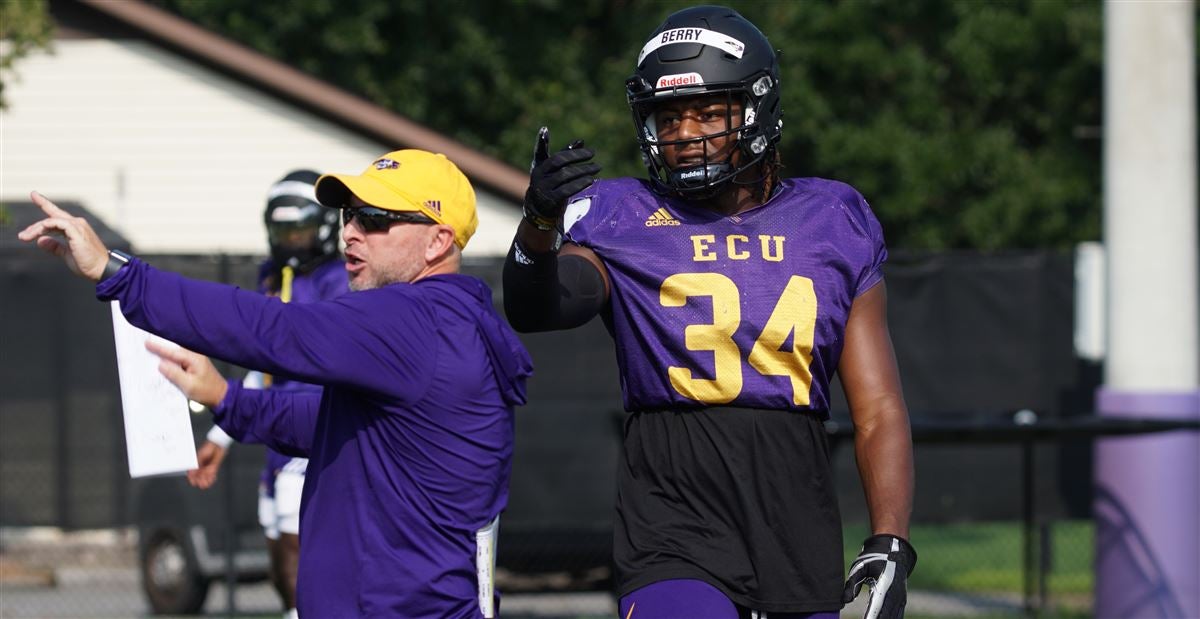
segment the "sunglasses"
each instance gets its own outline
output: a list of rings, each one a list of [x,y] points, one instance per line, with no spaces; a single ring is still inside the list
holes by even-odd
[[[342,208],[342,225],[347,225],[353,220],[357,219],[364,232],[378,232],[388,230],[393,223],[407,223],[429,225],[433,225],[437,222],[422,214],[408,211],[391,211],[368,206],[352,208]]]

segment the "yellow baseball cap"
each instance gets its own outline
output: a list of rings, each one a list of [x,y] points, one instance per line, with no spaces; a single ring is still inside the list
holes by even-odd
[[[336,208],[347,207],[351,193],[369,205],[386,210],[419,212],[454,229],[456,246],[463,249],[478,226],[475,194],[466,176],[445,155],[419,150],[409,149],[390,152],[378,158],[359,175],[327,174],[320,177],[315,185],[317,200],[324,206]]]

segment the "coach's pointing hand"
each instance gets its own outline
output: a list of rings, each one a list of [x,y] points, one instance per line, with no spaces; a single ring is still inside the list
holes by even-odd
[[[212,408],[222,401],[228,389],[226,381],[207,357],[180,347],[169,347],[152,340],[147,340],[146,348],[160,357],[159,371],[190,399]]]
[[[31,225],[18,234],[19,240],[27,242],[35,242],[38,247],[47,252],[63,258],[71,272],[96,282],[100,280],[108,261],[108,250],[85,219],[71,215],[37,192],[31,192],[31,200],[42,209],[48,217]]]

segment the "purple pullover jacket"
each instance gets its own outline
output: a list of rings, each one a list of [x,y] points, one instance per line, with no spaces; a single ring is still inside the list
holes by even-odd
[[[198,352],[253,369],[325,386],[318,400],[313,394],[248,390],[232,383],[216,421],[237,440],[254,437],[279,452],[311,458],[302,497],[298,611],[303,617],[481,617],[480,590],[491,592],[491,583],[480,583],[476,568],[476,532],[491,523],[506,505],[513,444],[513,407],[525,402],[525,380],[531,373],[530,356],[492,306],[490,290],[483,282],[465,275],[438,275],[311,304],[288,304],[236,287],[187,279],[135,260],[96,287],[99,300],[117,300],[130,323]]]

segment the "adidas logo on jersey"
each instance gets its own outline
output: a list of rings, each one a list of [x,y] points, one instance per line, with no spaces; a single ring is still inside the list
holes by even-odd
[[[659,209],[650,215],[645,222],[645,226],[649,227],[662,226],[678,226],[682,223],[675,218],[664,208]]]

